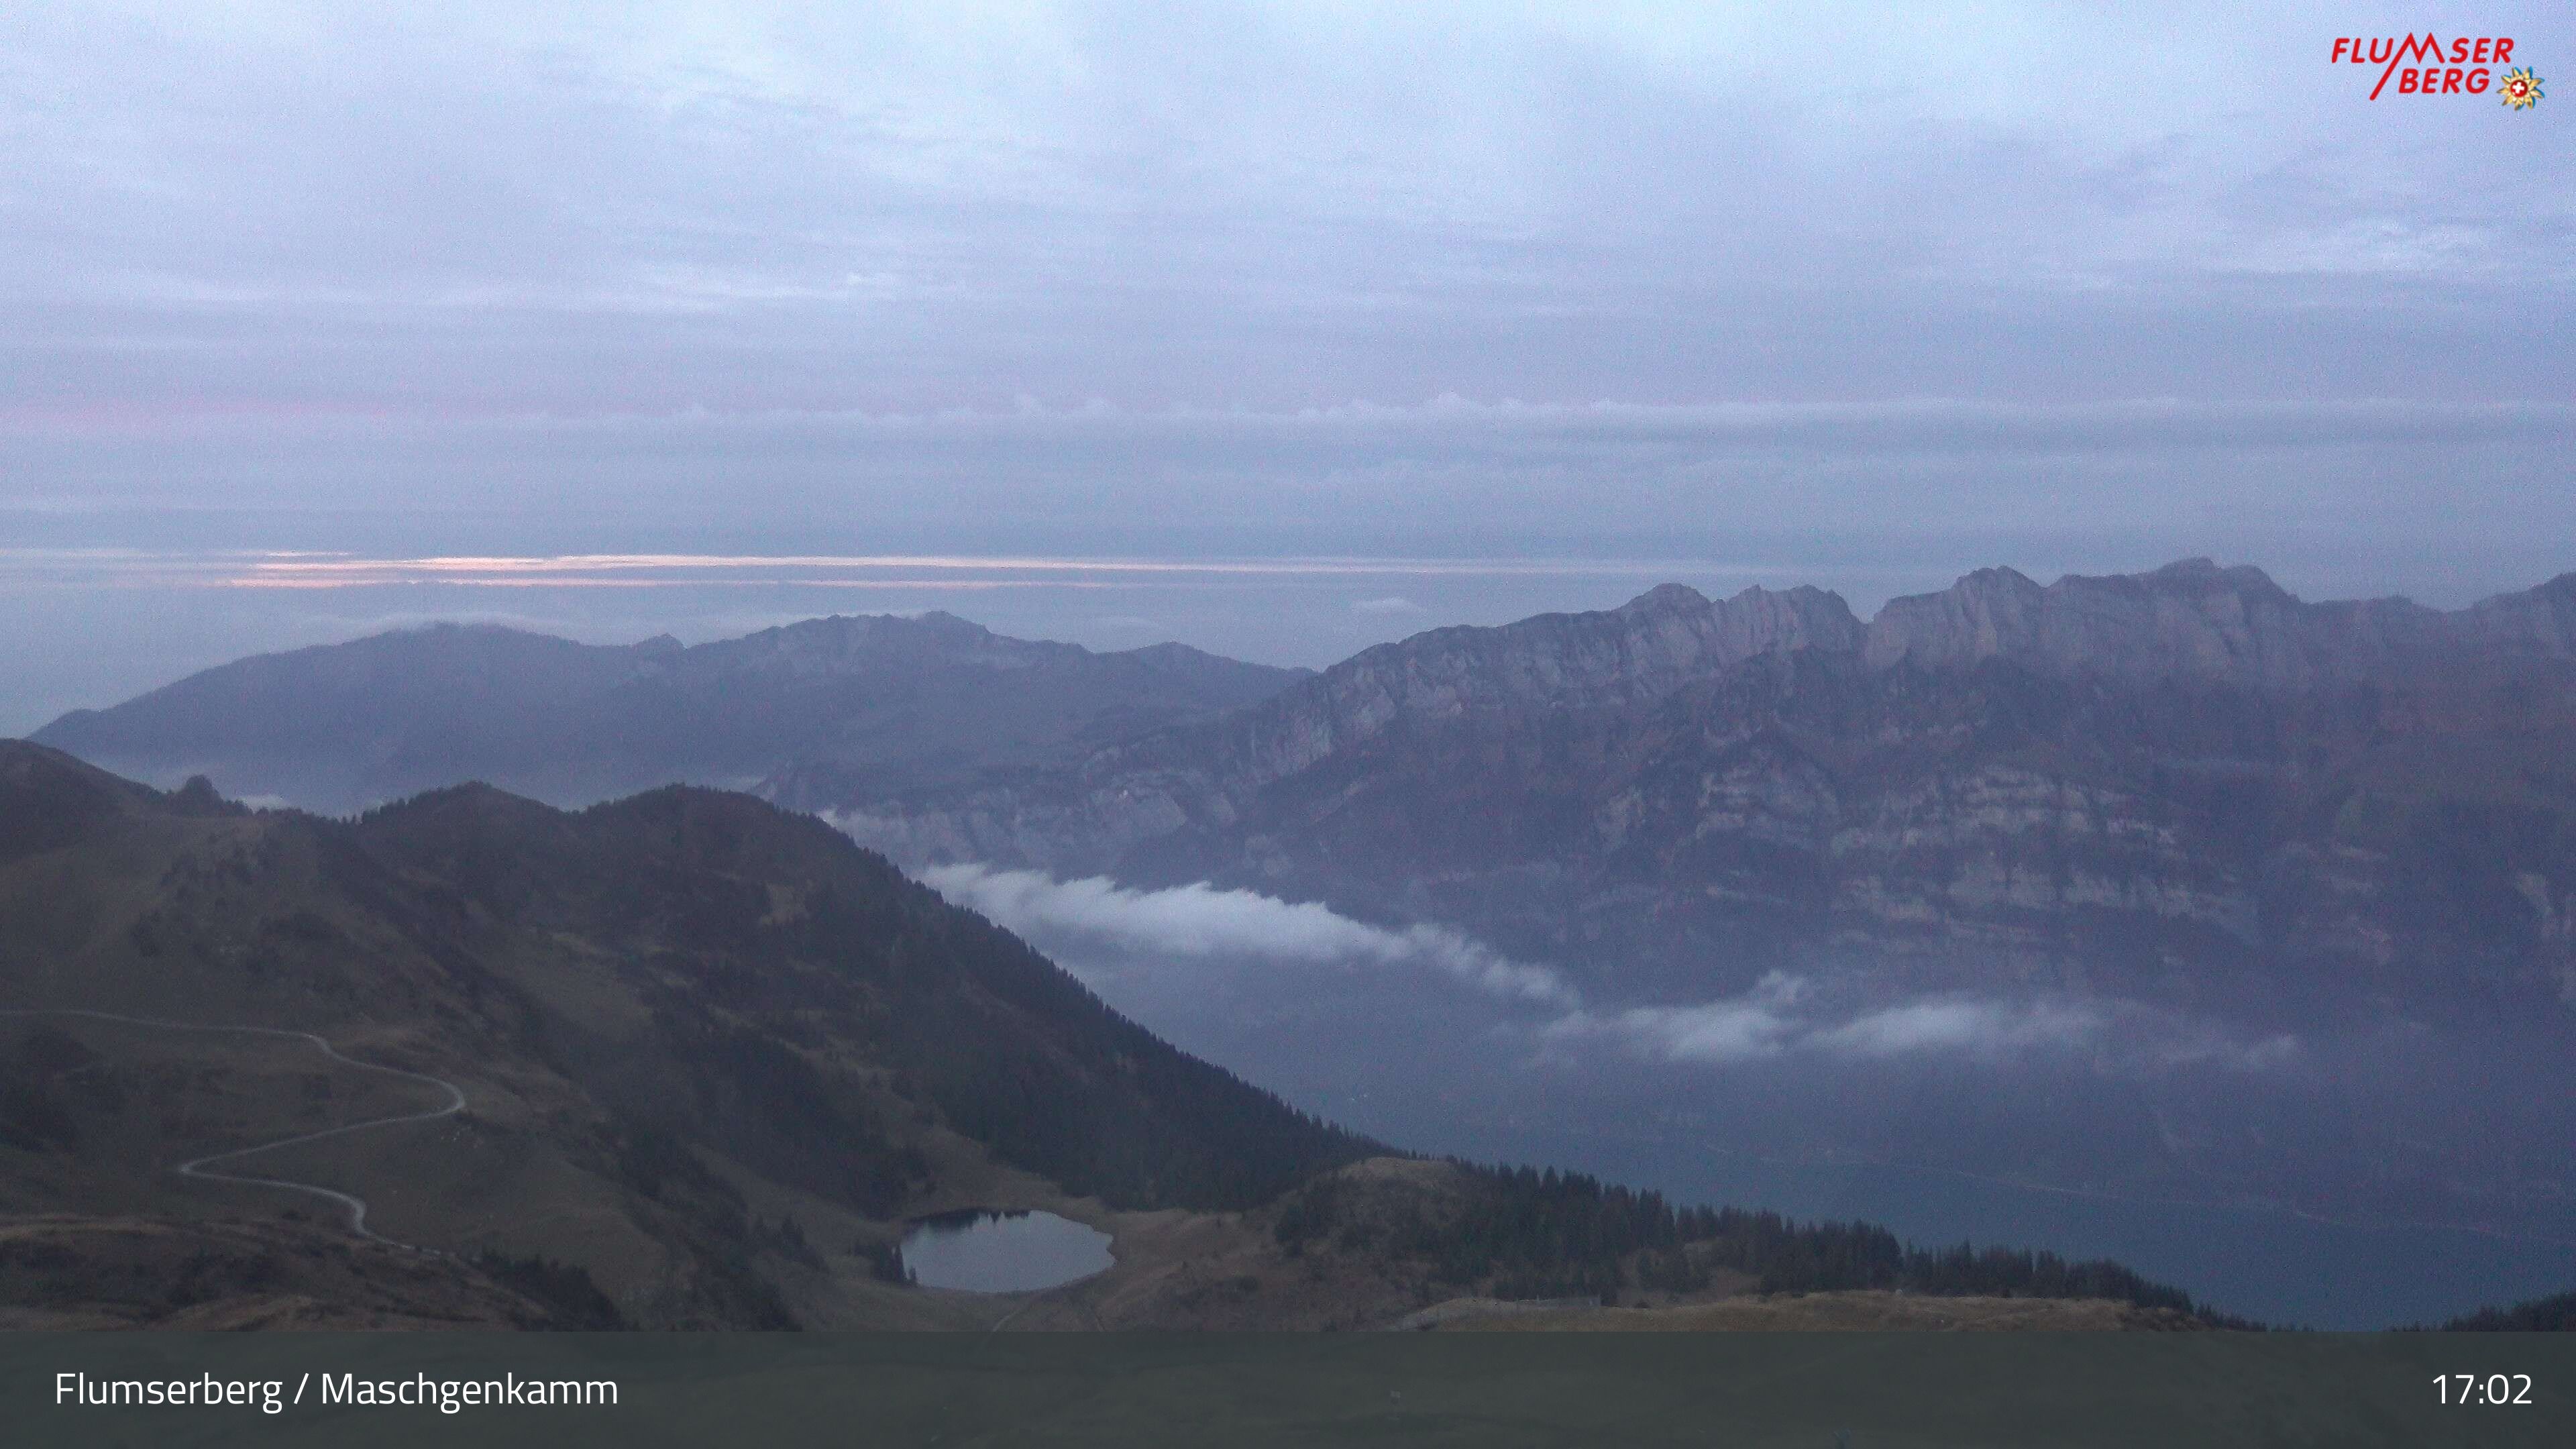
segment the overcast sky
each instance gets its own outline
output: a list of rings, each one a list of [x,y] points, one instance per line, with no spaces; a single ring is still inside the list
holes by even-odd
[[[2576,567],[2573,90],[2517,113],[2490,96],[2368,97],[2378,69],[2330,62],[2336,36],[2505,35],[2554,90],[2576,85],[2576,19],[2564,4],[2067,7],[1034,6],[963,21],[949,5],[102,6],[35,2],[0,7],[0,724],[17,731],[232,655],[427,617],[498,617],[600,638],[711,634],[818,612],[945,607],[1011,630],[1116,647],[1165,638],[1303,664],[1432,624],[1614,603],[1652,583],[1820,582],[1863,607],[1992,562],[2038,574],[2142,568],[2190,553],[2261,563],[2310,596],[2404,592],[2446,606]],[[276,550],[384,562],[451,554],[935,558],[937,564],[630,565],[611,588],[541,567],[493,577],[363,570],[296,590],[239,587]],[[1271,563],[1269,570],[1101,574],[986,565],[998,557]]]

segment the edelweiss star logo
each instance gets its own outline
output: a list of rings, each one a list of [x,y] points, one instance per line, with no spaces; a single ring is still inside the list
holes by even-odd
[[[2529,109],[2543,98],[2542,81],[2530,68],[2517,68],[2507,72],[2498,87],[2504,106],[2516,109]]]

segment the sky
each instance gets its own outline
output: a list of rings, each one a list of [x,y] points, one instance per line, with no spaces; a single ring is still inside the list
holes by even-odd
[[[2192,554],[2260,564],[2310,598],[2403,593],[2447,607],[2575,569],[2576,191],[2568,166],[2576,18],[2563,4],[2222,6],[1113,6],[621,5],[121,6],[33,2],[0,8],[0,733],[233,657],[443,617],[499,620],[590,639],[711,638],[817,613],[949,609],[1006,631],[1114,648],[1170,640],[1310,666],[1424,627],[1612,605],[1668,578],[1710,590],[1813,581],[1867,609],[1992,563],[2037,575],[2138,570]],[[2485,95],[2369,96],[2379,68],[2332,61],[2336,38],[2509,36],[2545,91],[2527,111]]]

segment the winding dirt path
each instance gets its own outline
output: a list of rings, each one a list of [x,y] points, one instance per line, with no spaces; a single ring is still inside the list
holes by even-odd
[[[76,1017],[155,1029],[261,1036],[301,1041],[344,1066],[436,1087],[448,1097],[444,1105],[431,1110],[372,1119],[199,1157],[178,1164],[174,1170],[184,1178],[288,1190],[326,1199],[347,1212],[351,1231],[361,1238],[414,1252],[442,1255],[438,1250],[383,1237],[366,1226],[368,1204],[356,1195],[310,1183],[213,1170],[212,1164],[233,1161],[261,1153],[383,1127],[442,1119],[459,1113],[467,1103],[461,1088],[445,1079],[346,1057],[317,1034],[275,1028],[209,1025],[159,1020],[84,1009],[0,1009],[0,1017]]]

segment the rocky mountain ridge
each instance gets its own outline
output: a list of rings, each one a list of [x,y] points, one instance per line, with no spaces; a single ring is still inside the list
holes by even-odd
[[[2576,573],[2447,614],[2399,597],[2311,604],[2302,602],[2251,565],[2223,569],[2208,559],[2191,559],[2138,576],[2067,576],[2046,588],[2007,567],[1976,571],[1940,593],[1892,599],[1869,624],[1860,652],[1873,669],[1910,661],[1923,668],[1963,665],[1994,657],[2023,661],[2046,672],[2144,681],[2170,678],[2285,691],[2378,677],[2428,663],[2438,651],[2561,660],[2576,657]]]
[[[1980,570],[1942,593],[1893,600],[1865,625],[1829,592],[1749,590],[1719,602],[1669,584],[1613,610],[1433,632],[1371,650],[1236,714],[1102,750],[1075,767],[944,793],[839,795],[792,771],[766,788],[912,863],[968,861],[1158,885],[1203,879],[1326,903],[1373,920],[1450,922],[1623,991],[1695,1000],[1773,969],[1862,961],[1951,981],[2116,987],[2161,996],[2425,1002],[2465,980],[2476,998],[2576,999],[2576,775],[2576,574],[2447,614],[2399,600],[2304,604],[2257,570],[2193,560],[2141,575],[2036,583],[2007,569]]]

